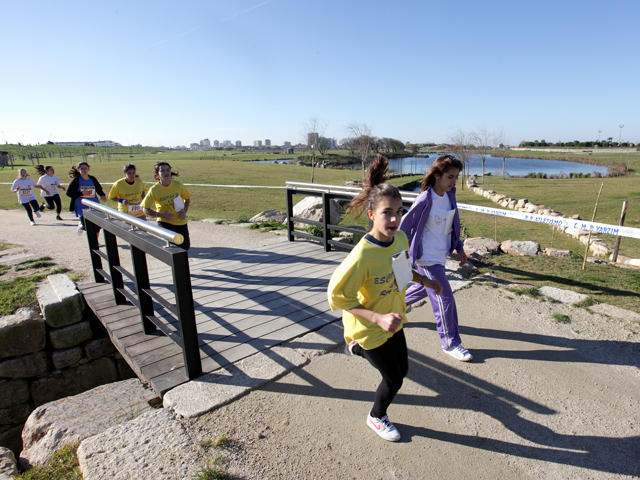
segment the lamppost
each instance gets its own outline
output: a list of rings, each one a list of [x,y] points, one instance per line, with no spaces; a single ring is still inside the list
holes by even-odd
[[[602,131],[603,130],[598,130],[599,135],[598,140],[599,143],[600,141],[600,135]]]
[[[621,140],[621,133],[622,129],[624,126],[624,124],[620,124],[619,126],[620,130],[620,134],[619,139],[618,146],[620,146]]]
[[[4,131],[0,132],[4,135],[5,140],[5,144],[8,144],[6,136],[6,133]]]

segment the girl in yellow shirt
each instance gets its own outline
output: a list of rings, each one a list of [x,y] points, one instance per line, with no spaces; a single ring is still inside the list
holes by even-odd
[[[146,194],[147,189],[143,182],[136,173],[136,167],[132,164],[125,164],[123,170],[125,177],[115,182],[110,190],[108,198],[118,203],[118,210],[123,213],[126,213],[142,220],[146,220],[141,203]]]
[[[371,231],[358,243],[333,274],[328,287],[329,304],[333,310],[342,309],[346,343],[345,354],[360,356],[368,360],[382,375],[382,380],[376,392],[374,404],[367,417],[367,425],[385,440],[400,441],[400,434],[388,418],[387,409],[400,388],[408,370],[408,357],[406,341],[402,327],[406,320],[405,290],[408,283],[403,277],[408,274],[411,280],[434,290],[438,295],[442,290],[441,285],[411,270],[409,263],[405,264],[405,273],[396,265],[408,260],[408,241],[405,234],[398,231],[403,211],[401,195],[397,188],[386,183],[388,166],[386,157],[378,155],[373,165],[368,171],[363,190],[348,206],[347,213],[358,212],[358,216],[365,210],[373,225]]]

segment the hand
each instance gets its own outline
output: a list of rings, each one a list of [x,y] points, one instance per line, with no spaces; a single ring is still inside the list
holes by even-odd
[[[390,333],[395,333],[402,324],[402,316],[396,313],[383,314],[372,313],[371,321],[379,326],[384,330]]]
[[[464,252],[465,251],[459,251],[458,254],[460,258],[461,262],[460,260],[459,266],[462,267],[467,264],[468,257],[467,256]]]
[[[105,201],[107,200],[105,195],[101,195],[100,198],[103,203],[107,202]]]
[[[129,204],[129,201],[125,199],[122,199],[122,204],[126,206],[127,205]]]
[[[48,194],[49,196],[50,192],[48,190],[43,188],[43,190],[47,196]]]
[[[163,213],[158,213],[157,216],[159,218],[166,219],[164,220],[170,221],[172,220],[174,216],[172,213],[168,212],[161,212]]]
[[[441,284],[437,281],[428,279],[429,278],[423,277],[422,282],[421,282],[424,286],[433,290],[436,295],[440,295],[443,291],[443,288]]]
[[[178,217],[180,220],[184,220],[186,217],[186,211],[183,209],[178,213]]]

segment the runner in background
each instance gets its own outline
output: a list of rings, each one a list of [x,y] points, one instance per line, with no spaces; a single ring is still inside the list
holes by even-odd
[[[67,190],[60,183],[59,179],[55,174],[53,166],[36,165],[35,168],[36,172],[40,175],[38,182],[39,185],[47,189],[49,193],[42,192],[42,195],[47,204],[42,203],[39,208],[40,212],[44,211],[45,207],[50,210],[56,209],[56,220],[63,220],[61,217],[62,206],[60,197],[57,189]]]
[[[68,174],[72,180],[67,189],[66,194],[71,198],[70,211],[74,211],[79,220],[76,234],[81,235],[86,230],[84,220],[84,211],[88,208],[81,202],[84,198],[98,203],[106,201],[106,197],[102,188],[98,180],[93,176],[89,175],[90,167],[87,162],[82,161],[75,166],[70,167]]]
[[[142,220],[146,220],[141,203],[145,196],[148,189],[145,186],[143,182],[136,173],[136,167],[132,164],[124,164],[123,171],[125,177],[115,182],[108,195],[108,198],[118,203],[117,207],[120,212],[128,214]]]
[[[34,220],[32,210],[38,218],[40,218],[39,207],[36,196],[33,189],[36,188],[41,189],[44,193],[49,193],[47,189],[35,183],[32,179],[28,178],[29,175],[26,169],[22,168],[18,170],[18,178],[13,183],[10,189],[13,192],[17,193],[18,202],[25,208],[32,227],[36,225]]]

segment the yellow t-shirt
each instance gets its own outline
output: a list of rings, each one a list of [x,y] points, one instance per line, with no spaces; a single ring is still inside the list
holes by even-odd
[[[142,203],[143,208],[154,208],[159,213],[169,212],[173,214],[173,218],[169,221],[158,218],[158,222],[164,222],[176,225],[187,225],[187,219],[182,220],[178,217],[178,213],[175,208],[176,204],[184,204],[185,200],[190,199],[190,193],[186,187],[176,180],[172,179],[171,184],[167,187],[162,186],[162,184],[158,182],[151,187]]]
[[[136,217],[140,217],[144,215],[141,204],[144,192],[148,190],[140,178],[136,178],[133,185],[131,185],[123,178],[114,183],[108,194],[109,199],[125,199],[130,203],[126,206],[119,202],[117,207],[120,212],[127,213]]]
[[[403,231],[397,231],[393,243],[387,247],[382,247],[370,244],[365,237],[354,248],[332,275],[328,288],[329,304],[332,310],[343,309],[344,336],[347,343],[355,340],[366,350],[377,348],[386,342],[393,334],[387,332],[377,325],[346,311],[359,305],[381,314],[394,313],[402,315],[402,323],[407,323],[405,296],[406,287],[400,291],[397,286],[392,266],[392,255],[409,249],[407,238]]]

